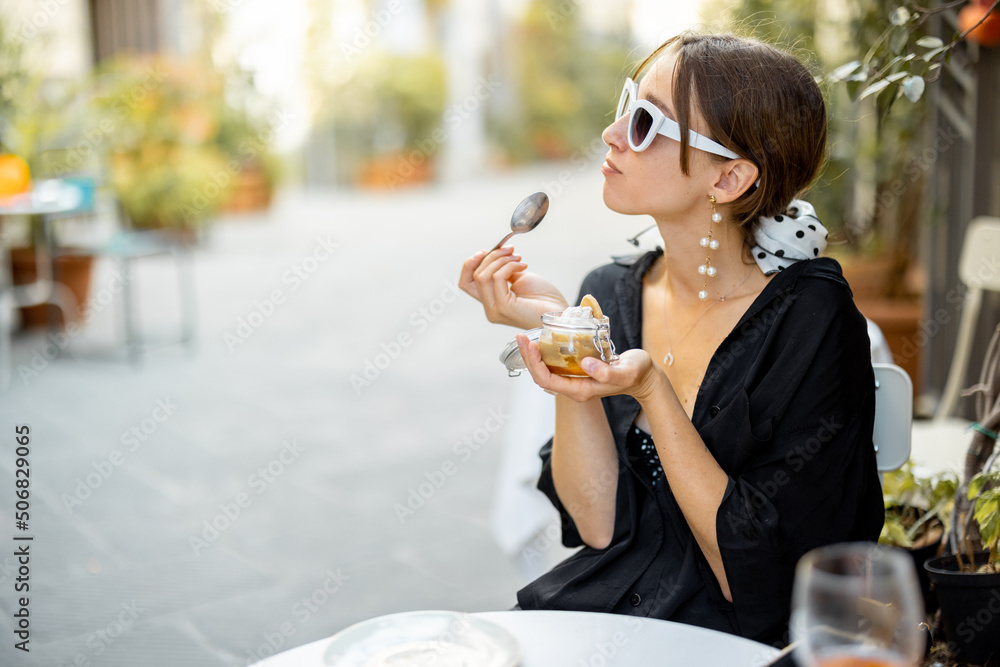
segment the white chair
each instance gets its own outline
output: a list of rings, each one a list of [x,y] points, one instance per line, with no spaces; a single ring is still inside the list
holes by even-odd
[[[900,367],[893,364],[875,363],[873,367],[875,373],[876,391],[876,402],[873,438],[876,452],[877,468],[880,473],[898,469],[909,459],[911,450],[912,405],[913,387],[909,375]]]
[[[946,470],[961,474],[964,468],[965,455],[972,438],[969,421],[951,416],[956,406],[968,369],[971,349],[980,313],[984,290],[1000,291],[1000,217],[976,217],[966,231],[958,269],[959,279],[966,289],[963,299],[959,328],[951,365],[942,396],[932,421],[914,423],[912,457],[916,465],[929,474]]]
[[[966,232],[958,270],[960,280],[967,289],[963,301],[961,318],[951,367],[941,399],[934,416],[936,420],[947,419],[953,412],[966,375],[971,348],[982,301],[983,290],[1000,291],[1000,217],[977,217],[971,222]]]

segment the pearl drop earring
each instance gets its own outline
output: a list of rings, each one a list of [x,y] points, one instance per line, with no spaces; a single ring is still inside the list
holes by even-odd
[[[711,224],[708,235],[700,239],[700,246],[707,249],[706,258],[705,263],[698,267],[699,274],[705,276],[704,286],[698,295],[700,300],[706,300],[709,294],[707,288],[708,278],[717,276],[717,269],[711,263],[711,250],[719,249],[719,241],[714,238],[714,228]],[[708,195],[712,206],[712,212],[711,219],[713,223],[720,223],[722,219],[722,215],[716,211],[716,199],[714,195]]]

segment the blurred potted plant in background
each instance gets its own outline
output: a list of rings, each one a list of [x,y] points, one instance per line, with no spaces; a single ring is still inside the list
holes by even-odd
[[[444,62],[438,54],[408,55],[391,54],[370,49],[359,60],[351,78],[332,86],[329,94],[330,102],[325,114],[317,122],[332,124],[337,157],[337,170],[342,180],[368,187],[383,188],[402,184],[426,182],[434,176],[434,155],[444,137],[443,116],[446,99],[446,76]]]
[[[0,17],[0,200],[26,191],[30,186],[30,172],[23,156],[12,153],[13,147],[8,135],[12,128],[12,120],[20,115],[24,102],[32,87],[32,78],[24,63],[24,50],[21,42],[10,37],[5,22]]]
[[[862,171],[874,185],[868,206],[856,206],[854,218],[846,221],[844,229],[855,252],[844,260],[845,270],[861,312],[881,326],[897,362],[913,377],[915,396],[920,394],[920,346],[914,344],[923,313],[921,281],[913,279],[919,225],[925,221],[926,179],[936,160],[938,145],[935,141],[932,156],[928,158],[927,107],[923,100],[925,89],[939,79],[943,65],[976,27],[989,19],[997,3],[976,13],[976,23],[966,20],[948,43],[928,32],[928,19],[955,8],[957,3],[941,3],[925,6],[915,2],[882,1],[865,5],[854,33],[860,35],[858,57],[831,70],[824,78],[833,94],[846,95],[857,110],[867,110],[861,121],[872,130],[857,137],[861,142]]]
[[[744,30],[771,43],[783,43],[795,53],[812,50],[828,105],[830,157],[827,166],[808,195],[832,233],[827,252],[841,262],[861,312],[881,327],[896,361],[913,379],[915,397],[921,393],[919,346],[914,344],[924,312],[922,302],[925,285],[917,251],[918,228],[926,219],[926,183],[936,160],[925,152],[932,144],[927,125],[929,115],[923,92],[939,77],[942,64],[967,36],[962,31],[947,43],[930,33],[930,17],[957,8],[955,2],[939,2],[926,7],[913,0],[858,0],[844,9],[800,0],[743,0],[734,12],[719,9]]]
[[[110,122],[114,129],[105,136],[110,182],[133,226],[142,229],[170,229],[191,236],[229,203],[231,210],[250,210],[267,206],[280,168],[269,146],[274,130],[249,109],[247,90],[233,91],[232,78],[202,64],[160,57],[149,59],[123,58],[110,63],[96,74],[92,90],[95,123]]]
[[[66,114],[54,100],[60,96],[47,89],[41,75],[27,64],[40,47],[40,41],[33,42],[36,50],[29,53],[24,41],[13,37],[0,17],[0,200],[20,195],[32,189],[32,176],[45,178],[50,175],[41,167],[42,155],[41,140],[62,124],[59,118]],[[89,294],[94,256],[78,249],[64,248],[51,259],[51,276],[53,280],[66,286],[81,308]],[[39,274],[37,245],[43,232],[39,216],[30,216],[24,237],[8,244],[12,284],[20,286],[36,282]],[[19,307],[21,328],[42,327],[49,323],[49,305]],[[80,313],[55,311],[53,321],[63,324],[78,319]]]
[[[267,209],[270,205],[274,190],[283,173],[282,163],[272,150],[271,145],[275,132],[280,129],[281,114],[275,113],[257,92],[251,75],[237,67],[225,73],[225,102],[217,119],[218,126],[214,142],[226,155],[229,161],[238,163],[232,188],[222,207],[223,212],[233,213]]]
[[[515,94],[506,108],[495,108],[488,120],[489,130],[503,157],[509,162],[523,162],[539,159],[566,159],[582,156],[595,158],[606,151],[600,135],[611,121],[624,79],[630,72],[626,33],[598,35],[590,34],[581,26],[578,8],[557,0],[532,0],[514,29],[511,51],[513,57],[512,74],[516,87]]]
[[[148,59],[124,58],[113,61],[96,73],[92,92],[95,123],[114,128],[104,136],[110,183],[134,228],[177,230],[191,236],[222,206],[233,180],[226,154],[216,142],[220,119],[225,108],[222,76],[202,66],[157,57]]]

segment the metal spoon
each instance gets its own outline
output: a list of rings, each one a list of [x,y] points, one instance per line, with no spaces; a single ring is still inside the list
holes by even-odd
[[[536,192],[522,200],[513,212],[510,225],[512,230],[491,250],[496,250],[514,235],[531,231],[538,225],[547,213],[549,200],[545,192]]]

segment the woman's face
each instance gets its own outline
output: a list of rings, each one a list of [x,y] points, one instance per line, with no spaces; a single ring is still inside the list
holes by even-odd
[[[719,176],[709,155],[699,150],[689,148],[689,175],[683,175],[680,166],[680,143],[661,135],[656,136],[649,147],[638,153],[631,150],[627,141],[628,113],[604,129],[602,137],[610,149],[602,169],[605,179],[603,194],[605,203],[611,210],[625,214],[648,214],[656,218],[673,219],[681,218],[696,211],[703,212],[708,204],[709,188]],[[663,54],[639,81],[638,96],[653,103],[671,119],[677,120],[673,99],[673,76],[677,53],[670,51]],[[707,135],[705,122],[695,107],[689,117],[691,130]]]

